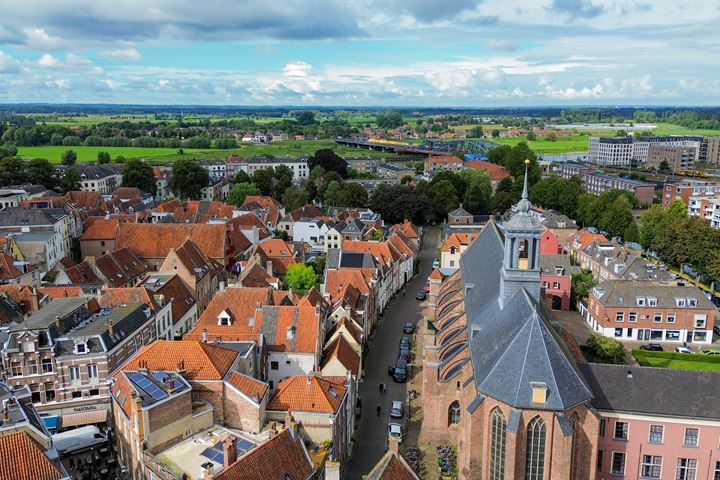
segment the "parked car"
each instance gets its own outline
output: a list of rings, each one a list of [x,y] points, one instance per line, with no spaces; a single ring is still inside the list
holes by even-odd
[[[689,349],[689,348],[681,346],[677,347],[673,350],[677,353],[692,354],[695,353]]]
[[[392,401],[390,413],[390,416],[394,418],[402,418],[404,413],[403,406],[403,401],[399,401],[395,400],[397,401]]]
[[[663,347],[659,344],[655,343],[648,343],[650,344],[643,345],[639,347],[640,350],[655,351],[663,351]]]
[[[425,291],[424,290],[420,290],[417,294],[416,296],[416,300],[423,301],[427,298],[427,295]]]
[[[720,355],[720,351],[716,350],[704,350],[700,353],[707,355]]]
[[[428,293],[430,292],[430,285],[427,281],[423,288],[423,292],[427,294]]]
[[[404,325],[403,329],[403,333],[409,334],[413,334],[415,330],[415,325],[411,322],[406,322]]]
[[[402,443],[402,429],[400,424],[396,423],[390,423],[388,426],[388,435],[389,437],[393,437],[397,439],[398,443]]]
[[[407,359],[402,357],[398,359],[393,372],[393,380],[396,382],[403,383],[407,381]]]
[[[716,334],[720,335],[720,327],[719,325],[715,325],[713,328],[713,332]]]
[[[402,347],[401,345],[399,352],[399,357],[406,358],[404,359],[409,359],[411,354],[410,349],[407,347]]]
[[[410,348],[411,342],[411,338],[408,336],[405,335],[401,337],[400,342],[400,348]]]
[[[432,263],[433,268],[439,268],[440,266],[440,261],[436,258],[435,260],[434,258],[433,265]]]

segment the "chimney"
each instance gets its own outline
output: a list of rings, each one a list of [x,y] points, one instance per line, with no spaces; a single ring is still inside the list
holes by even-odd
[[[276,436],[278,432],[277,431],[277,424],[274,422],[273,422],[269,431],[269,437],[272,438]]]
[[[340,480],[340,463],[333,461],[327,461],[325,467],[325,480]]]
[[[208,331],[207,329],[203,329],[202,332],[202,339],[203,343],[208,343]]]
[[[292,439],[295,440],[296,434],[296,426],[290,410],[289,409],[285,416],[285,426],[290,432]]]
[[[395,455],[399,455],[398,442],[398,438],[391,435],[389,435],[388,438],[388,447],[389,451],[394,453]]]
[[[223,442],[223,465],[225,470],[237,460],[237,438],[233,435],[228,435]]]
[[[56,315],[55,318],[55,325],[58,330],[60,331],[64,330],[62,328],[62,322],[60,316]]]
[[[273,274],[273,267],[272,262],[271,260],[267,260],[266,263],[266,269],[267,273],[271,276],[275,276]]]
[[[213,463],[211,462],[207,462],[202,464],[201,465],[201,471],[202,479],[205,480],[211,480],[213,477]]]
[[[114,335],[113,324],[112,320],[110,317],[108,320],[108,332],[111,337]]]

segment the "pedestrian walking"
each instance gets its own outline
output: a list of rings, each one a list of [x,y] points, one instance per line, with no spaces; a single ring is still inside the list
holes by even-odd
[[[382,388],[383,394],[387,392],[387,386],[384,382],[382,385]]]
[[[379,392],[382,393],[383,393],[383,382],[380,382],[379,385]]]
[[[381,411],[381,407],[379,404],[376,408],[377,416],[380,417]]]

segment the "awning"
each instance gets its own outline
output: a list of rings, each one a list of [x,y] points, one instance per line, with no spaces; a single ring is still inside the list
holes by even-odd
[[[100,410],[90,411],[65,415],[62,416],[62,428],[106,422],[108,410],[106,409],[102,409]]]
[[[59,421],[60,417],[58,416],[48,416],[46,417],[42,417],[42,419],[46,428],[51,429],[56,429],[58,426]]]

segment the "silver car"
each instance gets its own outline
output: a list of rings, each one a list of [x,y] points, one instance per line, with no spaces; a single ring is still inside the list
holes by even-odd
[[[401,401],[392,401],[390,413],[390,416],[394,418],[402,418],[403,416],[403,402]]]

